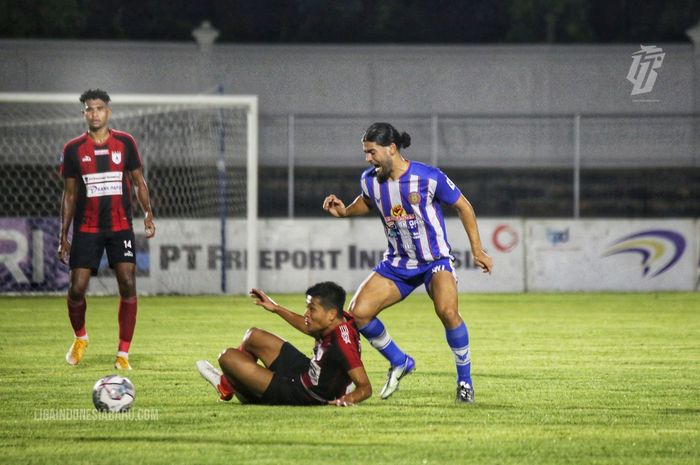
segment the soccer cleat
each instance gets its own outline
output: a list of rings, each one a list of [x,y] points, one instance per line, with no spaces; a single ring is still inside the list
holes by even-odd
[[[415,362],[413,358],[407,355],[406,360],[402,365],[390,367],[387,376],[387,380],[380,393],[380,398],[384,400],[388,399],[399,387],[399,383],[402,378],[415,370]]]
[[[474,391],[472,387],[468,383],[464,382],[460,382],[457,387],[456,394],[456,403],[474,403]]]
[[[121,356],[117,356],[115,360],[115,364],[114,365],[115,369],[120,370],[132,370],[132,368],[129,363],[128,358]]]
[[[197,368],[202,377],[212,385],[216,390],[221,400],[228,401],[232,399],[235,393],[231,392],[224,392],[224,391],[220,383],[222,373],[220,372],[206,360],[201,360],[196,362]]]
[[[81,360],[88,345],[89,341],[85,339],[75,338],[75,339],[66,355],[66,360],[68,364],[73,365],[77,365]]]

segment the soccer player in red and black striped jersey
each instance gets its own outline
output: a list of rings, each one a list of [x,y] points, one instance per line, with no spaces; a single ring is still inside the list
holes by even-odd
[[[327,405],[346,406],[353,405],[370,397],[372,388],[360,357],[359,335],[349,314],[342,311],[346,295],[343,288],[332,282],[321,282],[306,290],[307,310],[303,316],[280,306],[259,289],[251,289],[251,295],[258,306],[278,315],[299,331],[315,338],[316,342],[312,358],[307,357],[290,344],[279,337],[261,329],[252,328],[247,331],[242,343],[237,349],[229,348],[218,357],[223,374],[205,360],[196,362],[201,375],[218,391],[221,400],[230,400],[235,394],[242,403],[256,403],[274,405]],[[259,358],[265,366],[257,364]]]
[[[104,251],[106,251],[110,267],[115,270],[120,296],[118,316],[119,324],[119,342],[114,368],[130,370],[128,354],[136,323],[137,301],[135,282],[135,238],[132,226],[132,187],[136,188],[136,196],[144,214],[145,236],[150,239],[155,233],[149,193],[142,171],[142,162],[135,140],[130,134],[109,128],[108,123],[112,112],[109,105],[110,97],[104,90],[92,89],[83,93],[79,98],[88,128],[86,133],[68,142],[64,147],[61,168],[64,184],[61,208],[61,227],[58,252],[59,259],[64,263],[69,254],[70,280],[67,301],[69,318],[76,337],[65,358],[70,365],[78,365],[88,345],[88,335],[85,328],[86,301],[85,296],[91,275],[96,275]],[[72,243],[68,242],[68,233],[72,223],[73,230]]]

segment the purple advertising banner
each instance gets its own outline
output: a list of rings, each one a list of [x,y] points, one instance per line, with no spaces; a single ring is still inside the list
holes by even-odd
[[[41,292],[67,290],[69,280],[68,267],[60,262],[57,257],[58,237],[60,227],[58,218],[0,218],[0,292],[23,292],[32,291]]]

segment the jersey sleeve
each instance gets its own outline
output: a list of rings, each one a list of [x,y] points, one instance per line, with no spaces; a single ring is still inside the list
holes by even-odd
[[[461,192],[457,186],[451,181],[447,175],[440,170],[437,170],[437,183],[435,193],[435,198],[441,203],[448,205],[453,205],[461,197]]]
[[[127,140],[128,154],[125,161],[125,169],[128,171],[132,171],[138,169],[142,167],[142,161],[135,139],[129,135],[126,140]]]
[[[359,339],[355,339],[358,335],[345,325],[340,325],[335,339],[336,353],[336,360],[346,372],[358,367],[363,366],[360,355],[359,346]]]
[[[63,178],[76,178],[81,175],[79,167],[77,161],[76,150],[71,145],[65,144],[61,158],[60,172]]]
[[[371,198],[370,197],[367,185],[367,178],[363,176],[360,181],[361,187],[362,195],[365,200],[369,200]]]

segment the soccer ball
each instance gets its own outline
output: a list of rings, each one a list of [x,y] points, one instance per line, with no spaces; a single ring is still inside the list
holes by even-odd
[[[103,412],[125,412],[129,410],[133,403],[135,398],[135,389],[132,383],[128,378],[117,375],[109,375],[102,378],[95,383],[92,393],[93,403],[97,410]]]

